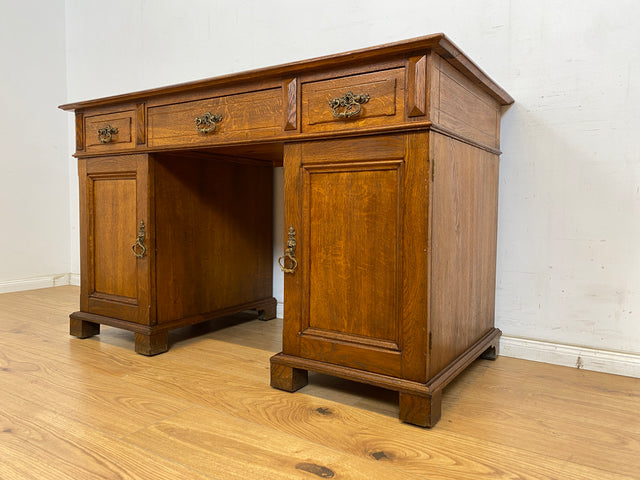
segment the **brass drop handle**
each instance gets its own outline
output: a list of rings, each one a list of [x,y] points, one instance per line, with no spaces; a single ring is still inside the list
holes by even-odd
[[[361,105],[369,101],[370,97],[368,93],[360,94],[357,95],[350,91],[341,97],[335,98],[329,100],[329,105],[332,109],[334,118],[348,118],[359,115],[361,113],[362,109]]]
[[[102,143],[108,143],[112,141],[112,135],[119,133],[118,132],[118,128],[109,126],[111,125],[106,125],[105,127],[97,130],[98,140]]]
[[[133,254],[138,258],[143,258],[146,252],[146,248],[144,244],[145,236],[145,228],[144,221],[140,221],[138,235],[136,241],[132,247]]]
[[[278,263],[281,269],[285,273],[293,273],[296,269],[298,265],[298,261],[295,257],[296,243],[296,232],[293,226],[290,226],[288,232],[287,248],[286,248],[283,256],[279,257]],[[286,263],[287,258],[289,260],[290,266],[287,268]]]
[[[222,115],[216,114],[211,114],[210,112],[206,112],[203,116],[199,117],[195,117],[194,121],[195,123],[197,132],[205,134],[215,131],[218,123],[222,121],[223,118]]]

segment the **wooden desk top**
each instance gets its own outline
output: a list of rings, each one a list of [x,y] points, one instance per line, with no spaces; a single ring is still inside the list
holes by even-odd
[[[76,157],[88,156],[270,144],[342,136],[422,129],[435,129],[486,149],[498,152],[499,138],[500,106],[511,104],[514,100],[444,35],[440,33],[384,45],[302,61],[153,89],[62,105],[61,109],[76,112]],[[468,123],[459,120],[470,116]]]
[[[498,85],[468,57],[443,33],[429,35],[392,43],[280,65],[184,83],[102,98],[65,104],[58,107],[64,110],[71,111],[125,102],[137,101],[160,95],[184,92],[184,91],[223,86],[261,79],[295,76],[303,72],[328,68],[333,69],[356,63],[376,61],[382,58],[419,54],[429,50],[436,52],[459,70],[472,78],[503,105],[511,104],[514,100],[507,92]]]

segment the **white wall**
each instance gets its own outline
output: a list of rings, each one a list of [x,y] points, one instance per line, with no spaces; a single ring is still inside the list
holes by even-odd
[[[66,80],[64,19],[64,1],[0,0],[0,122],[0,136],[2,147],[0,158],[0,292],[53,285],[58,278],[67,281],[70,269],[68,144],[67,115],[55,108],[66,99]]]
[[[640,28],[640,1],[543,2],[538,7],[512,1],[504,39],[508,61],[495,72],[504,76],[504,86],[517,100],[504,118],[499,237],[498,322],[509,335],[617,351],[640,353]]]
[[[66,0],[68,101],[73,101],[138,90],[350,50],[443,31],[517,100],[503,118],[497,297],[497,324],[504,332],[511,354],[527,356],[527,349],[554,351],[564,345],[563,353],[595,357],[603,351],[626,352],[640,366],[640,153],[640,31],[637,27],[640,11],[637,0],[487,1],[330,0],[316,1],[110,0],[108,9],[98,0]],[[281,275],[276,276],[276,295],[281,299]],[[77,216],[77,198],[72,204],[72,219]],[[545,359],[563,363],[551,353]],[[521,341],[517,338],[538,340],[543,343]]]

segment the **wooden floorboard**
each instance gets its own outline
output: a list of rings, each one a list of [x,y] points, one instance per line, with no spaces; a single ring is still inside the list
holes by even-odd
[[[502,357],[494,361],[478,360],[444,390],[441,421],[431,430],[399,423],[396,392],[311,373],[309,385],[293,395],[269,388],[269,357],[280,350],[282,320],[260,321],[246,315],[177,330],[170,334],[170,351],[152,358],[134,354],[132,333],[104,326],[99,336],[83,340],[68,336],[68,314],[78,309],[79,288],[73,286],[0,294],[0,479],[166,479],[379,479],[640,479],[640,380]]]

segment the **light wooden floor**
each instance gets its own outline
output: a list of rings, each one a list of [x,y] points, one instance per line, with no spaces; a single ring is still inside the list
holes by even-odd
[[[444,391],[442,420],[431,431],[400,423],[397,419],[397,393],[312,374],[309,386],[292,395],[269,388],[269,357],[280,349],[281,320],[266,322],[244,318],[180,330],[170,336],[171,347],[168,353],[149,358],[133,354],[133,334],[104,326],[98,337],[82,340],[68,336],[68,313],[77,309],[79,290],[72,286],[0,295],[0,479],[154,479],[188,480],[209,479],[409,479],[640,479],[640,380],[500,357],[496,362],[478,360]]]

